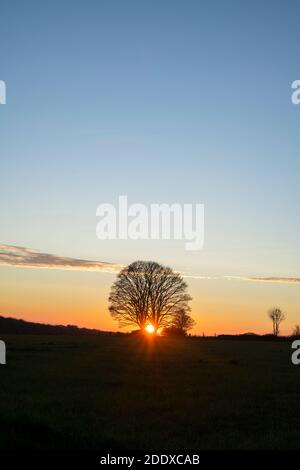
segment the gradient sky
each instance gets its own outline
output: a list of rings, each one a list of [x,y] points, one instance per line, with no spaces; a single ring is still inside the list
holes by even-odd
[[[271,328],[265,312],[274,305],[282,307],[288,318],[282,329],[287,334],[300,319],[299,302],[300,284],[257,282],[225,278],[223,276],[300,277],[299,158],[300,107],[291,104],[291,82],[299,78],[300,6],[298,1],[94,1],[12,1],[1,2],[0,59],[0,78],[7,84],[7,104],[0,107],[0,186],[1,242],[65,256],[125,264],[137,259],[153,259],[183,271],[218,279],[189,279],[190,291],[193,297],[193,315],[197,322],[196,332],[209,334],[248,331],[266,332]],[[70,323],[106,329],[118,328],[107,313],[107,297],[114,275],[105,273],[4,267],[0,267],[0,314],[53,323]],[[129,203],[205,203],[205,246],[200,252],[185,252],[183,242],[153,241],[99,241],[96,237],[96,207],[103,202],[116,203],[120,194],[128,195]]]

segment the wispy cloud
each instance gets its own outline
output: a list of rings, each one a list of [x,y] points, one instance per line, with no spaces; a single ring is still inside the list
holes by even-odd
[[[220,279],[219,277],[215,276],[211,276],[200,274],[190,273],[182,272],[181,275],[185,278],[197,279],[202,280],[213,280]]]
[[[300,278],[288,277],[267,277],[247,276],[235,275],[215,276],[211,276],[194,273],[181,273],[184,278],[198,279],[201,280],[227,280],[255,282],[273,283],[294,284],[300,284]]]
[[[23,247],[11,246],[13,245],[0,244],[0,266],[13,266],[23,268],[33,268],[56,269],[70,270],[91,271],[97,271],[109,273],[113,273],[117,272],[121,269],[122,265],[113,263],[80,259],[58,256],[40,252],[39,251]]]
[[[68,270],[93,271],[107,273],[117,273],[125,266],[121,264],[107,262],[64,257],[41,252],[33,249],[4,244],[0,244],[0,266],[12,266],[22,268],[59,269]],[[263,277],[235,275],[219,276],[210,276],[203,274],[182,272],[182,277],[203,280],[233,280],[253,282],[281,283],[288,284],[300,284],[300,278],[288,277]]]
[[[226,279],[231,280],[251,281],[252,282],[279,283],[296,284],[300,284],[300,278],[286,277],[265,277],[245,276],[224,276]]]

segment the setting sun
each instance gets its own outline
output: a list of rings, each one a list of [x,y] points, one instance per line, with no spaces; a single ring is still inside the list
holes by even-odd
[[[146,331],[151,334],[155,332],[155,329],[153,325],[152,324],[148,324],[145,328]]]

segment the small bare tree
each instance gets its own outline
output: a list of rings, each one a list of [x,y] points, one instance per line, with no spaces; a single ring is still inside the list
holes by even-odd
[[[122,269],[118,275],[116,280],[111,289],[109,300],[110,304],[109,309],[113,318],[119,321],[120,326],[131,325],[137,325],[140,329],[144,328],[150,322],[156,330],[160,327],[164,327],[171,324],[178,311],[189,311],[188,303],[192,298],[186,293],[187,285],[183,280],[180,274],[173,271],[171,268],[163,266],[155,262],[137,261]]]
[[[272,320],[273,328],[273,333],[276,338],[279,334],[280,329],[280,325],[285,319],[286,318],[283,312],[280,308],[274,307],[268,313],[269,318]]]
[[[186,310],[179,310],[176,315],[175,315],[171,325],[171,329],[175,330],[183,335],[186,335],[188,331],[194,327],[196,323]]]
[[[295,336],[300,336],[300,327],[299,325],[295,325],[295,327],[294,327],[292,335]]]

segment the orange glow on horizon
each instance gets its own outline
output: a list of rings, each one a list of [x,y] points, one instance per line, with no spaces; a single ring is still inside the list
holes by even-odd
[[[120,331],[119,327],[108,311],[107,301],[112,281],[112,275],[101,273],[100,279],[98,273],[88,273],[76,271],[25,269],[0,267],[0,315],[35,322],[55,325],[60,324],[72,324],[80,327],[93,328],[105,331]],[[277,305],[283,308],[288,314],[287,320],[282,324],[281,335],[289,335],[298,321],[299,289],[288,285],[268,285],[260,283],[237,283],[225,281],[197,281],[190,280],[190,292],[195,297],[191,304],[192,316],[196,322],[196,326],[190,333],[196,335],[212,336],[222,334],[239,334],[250,332],[261,334],[270,333],[272,326],[266,313],[272,304]],[[142,330],[150,338],[161,334],[161,328],[156,331],[154,326],[149,324]],[[129,326],[120,330],[125,333],[131,331],[133,327]]]

